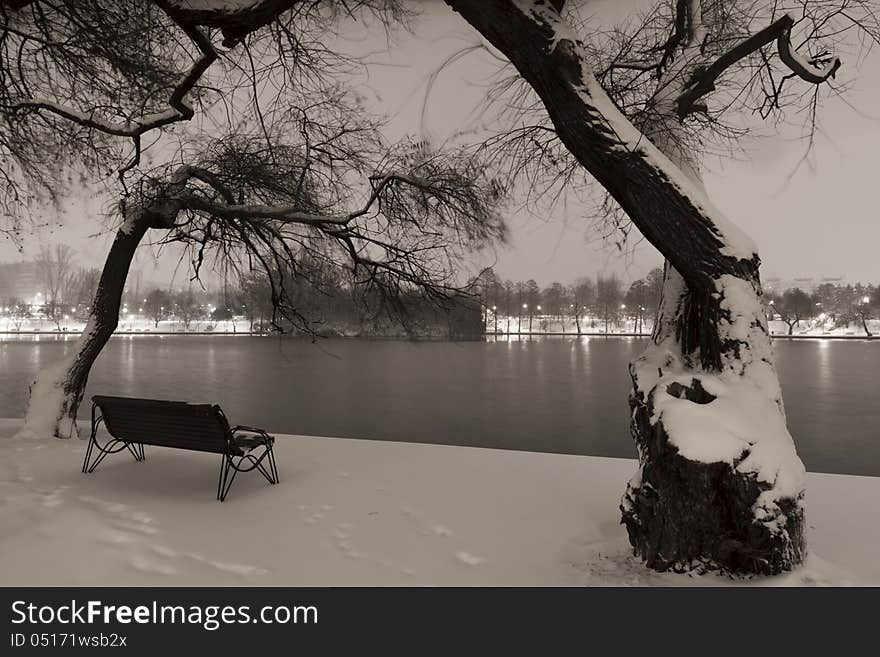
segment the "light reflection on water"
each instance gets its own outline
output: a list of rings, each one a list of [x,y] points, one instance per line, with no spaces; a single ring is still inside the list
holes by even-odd
[[[260,425],[275,431],[627,457],[635,455],[628,432],[628,363],[642,351],[645,339],[602,337],[501,337],[482,343],[462,343],[343,340],[318,341],[232,336],[123,336],[113,339],[95,366],[87,394],[114,394],[221,403],[234,424]],[[775,347],[790,429],[810,470],[880,475],[880,394],[876,380],[880,369],[880,341],[778,340]],[[20,339],[0,339],[0,416],[22,416],[28,382],[39,368],[59,358],[71,348],[76,336],[24,336]]]

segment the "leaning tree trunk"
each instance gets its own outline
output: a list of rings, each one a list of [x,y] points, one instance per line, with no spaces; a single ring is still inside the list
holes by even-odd
[[[630,367],[633,388],[630,395],[631,431],[639,452],[639,471],[629,483],[621,504],[622,519],[635,552],[653,569],[678,571],[715,569],[775,575],[800,563],[804,556],[803,468],[786,428],[782,396],[774,366],[767,321],[760,302],[759,262],[756,255],[751,268],[738,277],[723,275],[714,279],[710,288],[698,277],[685,277],[666,261],[660,311],[650,347]],[[658,149],[700,190],[705,192],[695,155],[687,151],[673,107],[664,107],[662,93],[656,98],[657,119],[644,129]]]
[[[784,405],[773,362],[768,324],[760,300],[759,260],[756,253],[748,268],[737,276],[725,274],[711,278],[709,286],[689,268],[683,276],[668,260],[665,264],[662,299],[650,347],[629,367],[633,385],[630,395],[631,431],[639,452],[639,470],[629,483],[621,503],[622,520],[636,554],[655,570],[721,569],[730,572],[777,574],[802,562],[804,555],[803,469],[785,425]],[[661,91],[656,98],[654,122],[643,127],[653,143],[700,191],[705,191],[696,156],[687,149],[675,111]]]
[[[131,263],[139,243],[152,224],[149,213],[133,210],[118,230],[105,262],[88,319],[82,333],[71,354],[42,370],[31,386],[29,403],[25,421],[25,432],[38,436],[54,436],[60,438],[70,438],[78,435],[76,420],[78,410],[83,398],[90,370],[97,357],[117,327],[122,296]]]
[[[662,306],[649,350],[630,367],[634,387],[630,397],[632,432],[639,449],[640,467],[622,499],[623,520],[635,552],[655,569],[720,568],[735,572],[779,573],[801,562],[804,554],[803,467],[786,427],[780,388],[774,367],[767,322],[760,304],[759,258],[752,242],[711,205],[694,170],[667,144],[655,145],[614,106],[592,72],[590,53],[560,15],[564,0],[445,0],[508,58],[540,97],[560,140],[585,169],[611,194],[646,239],[668,259]],[[677,99],[695,69],[673,71],[681,85],[658,84],[657,113],[671,121],[653,134],[659,142],[665,126],[677,132]],[[682,67],[701,62],[700,39],[692,39],[675,61]]]

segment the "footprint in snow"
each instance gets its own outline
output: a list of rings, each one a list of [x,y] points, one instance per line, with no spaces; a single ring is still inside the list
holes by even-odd
[[[465,551],[460,551],[455,554],[456,559],[461,562],[467,565],[472,566],[477,566],[485,562],[484,558],[470,553]]]
[[[133,556],[129,561],[130,565],[139,571],[149,573],[169,576],[177,574],[177,570],[172,566],[139,556]]]
[[[197,553],[182,553],[172,548],[162,545],[151,545],[152,551],[158,555],[167,559],[188,560],[204,564],[223,572],[242,576],[253,575],[261,575],[269,572],[261,567],[244,564],[220,561],[207,558]],[[174,570],[173,566],[167,564],[167,568]]]

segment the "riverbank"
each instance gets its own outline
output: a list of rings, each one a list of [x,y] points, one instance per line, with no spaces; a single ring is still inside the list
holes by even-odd
[[[603,321],[583,317],[581,331],[573,330],[574,323],[545,316],[535,316],[532,323],[513,321],[486,322],[483,328],[483,338],[512,338],[556,336],[565,337],[651,337],[652,323],[626,320],[608,325],[606,331]],[[122,321],[114,335],[152,335],[167,336],[188,335],[255,336],[278,335],[248,330],[252,324],[240,316],[225,320],[195,320],[187,324],[169,318],[156,323],[138,315],[129,315]],[[783,322],[776,320],[768,322],[773,338],[792,339],[869,339],[880,335],[880,320],[867,320],[868,333],[860,323],[835,326],[813,320],[791,329]],[[348,325],[317,327],[320,337],[378,339],[449,339],[448,333],[423,330],[417,336],[397,325],[375,326],[366,331],[364,326]],[[9,319],[0,323],[0,336],[80,336],[84,323],[72,319],[57,326],[43,319],[29,319],[14,325]],[[469,339],[480,339],[478,329]]]
[[[651,333],[615,332],[584,332],[580,333],[564,332],[536,332],[529,333],[486,333],[481,337],[486,338],[572,337],[642,338],[650,338]],[[244,331],[162,331],[136,330],[134,331],[116,331],[113,337],[128,336],[233,336],[250,337],[279,337],[279,334],[272,334]],[[880,335],[833,333],[809,333],[788,335],[781,333],[772,333],[773,339],[803,340],[830,339],[837,340],[873,340]],[[326,337],[338,339],[397,340],[403,339],[414,340],[430,340],[449,341],[449,338],[388,336],[376,335],[342,335],[322,336],[294,335],[289,337],[322,338]],[[30,331],[0,331],[0,336],[28,337],[33,336],[49,336],[60,337],[81,335],[81,330],[67,331],[34,330]]]
[[[303,436],[279,436],[276,448],[281,484],[270,487],[259,475],[239,476],[224,504],[214,501],[218,460],[212,455],[147,447],[145,463],[137,463],[126,454],[111,457],[89,476],[79,472],[86,441],[24,440],[12,438],[21,421],[0,419],[0,527],[0,585],[209,585],[440,585],[681,586],[760,585],[776,586],[880,584],[880,510],[874,502],[880,492],[880,478],[809,473],[807,508],[811,553],[805,567],[783,577],[734,581],[712,575],[694,576],[647,572],[630,554],[617,508],[622,489],[636,467],[632,460]]]
[[[486,338],[497,337],[501,338],[558,337],[584,337],[631,338],[649,338],[651,334],[647,333],[617,332],[606,333],[602,332],[591,333],[585,332],[580,333],[562,332],[503,333],[485,333]],[[857,335],[826,333],[804,334],[790,335],[777,333],[773,333],[771,338],[776,339],[805,340],[830,339],[841,340],[872,340],[880,336],[875,335],[869,336],[865,334]]]

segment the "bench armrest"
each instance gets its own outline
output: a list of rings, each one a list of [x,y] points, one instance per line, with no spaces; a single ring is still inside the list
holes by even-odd
[[[234,433],[241,431],[254,433],[266,436],[270,436],[265,430],[251,427],[243,425],[237,425],[230,430]]]

